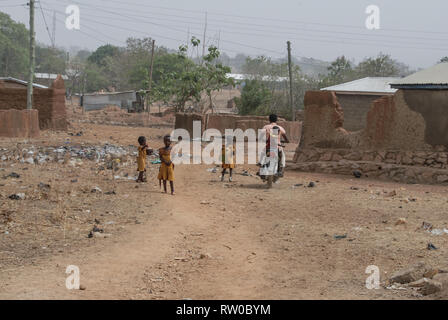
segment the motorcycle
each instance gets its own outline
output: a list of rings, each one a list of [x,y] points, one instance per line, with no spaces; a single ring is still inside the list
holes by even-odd
[[[273,148],[268,151],[264,152],[262,159],[260,159],[260,163],[258,164],[260,168],[257,174],[262,180],[262,181],[267,183],[267,188],[272,188],[273,183],[277,182],[283,175],[282,157],[286,156],[285,155],[283,149],[284,145],[280,143],[279,147],[283,147],[281,148],[273,149]]]

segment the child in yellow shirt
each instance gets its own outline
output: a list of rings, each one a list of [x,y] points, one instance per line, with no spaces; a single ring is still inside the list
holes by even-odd
[[[227,169],[229,169],[229,182],[232,182],[232,178],[233,170],[235,167],[235,147],[234,142],[235,144],[235,139],[231,140],[229,136],[228,140],[228,144],[230,144],[226,146],[226,140],[224,136],[223,135],[222,154],[222,166],[221,181],[224,181],[224,176],[226,172]]]
[[[167,187],[166,182],[169,181],[170,183],[171,194],[174,195],[174,165],[171,159],[171,140],[170,135],[164,135],[164,141],[165,147],[159,149],[159,156],[161,161],[161,165],[159,171],[158,177],[159,181],[163,181],[164,193],[167,193]]]
[[[153,150],[149,148],[147,144],[146,139],[144,136],[140,136],[138,139],[139,146],[138,149],[137,165],[138,165],[137,171],[139,172],[138,178],[137,178],[136,182],[146,182],[146,156],[152,154]]]

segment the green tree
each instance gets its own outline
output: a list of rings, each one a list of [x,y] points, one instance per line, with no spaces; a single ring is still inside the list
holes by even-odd
[[[85,92],[94,92],[109,87],[110,83],[109,79],[103,73],[101,68],[95,64],[90,63],[85,67],[81,76],[80,84],[81,88],[81,92],[84,88]],[[85,89],[84,86],[85,84]]]
[[[55,48],[50,47],[43,45],[37,45],[36,48],[36,72],[46,73],[61,74],[65,74],[66,70],[66,52],[62,50]]]
[[[28,57],[28,32],[24,24],[18,23],[13,20],[6,13],[0,12],[0,76],[9,76],[21,78],[24,78],[27,73]]]
[[[269,107],[271,102],[272,96],[271,92],[263,82],[259,80],[246,80],[241,93],[241,97],[235,99],[236,105],[238,109],[238,113],[241,115],[266,115],[269,111]]]
[[[367,58],[359,63],[355,70],[356,74],[360,77],[378,77],[399,76],[403,72],[402,67],[396,60],[392,59],[390,55],[381,53],[375,58]]]
[[[216,47],[210,47],[207,54],[203,59],[201,64],[197,64],[187,55],[188,47],[184,45],[179,47],[179,49],[176,60],[179,63],[174,70],[166,70],[160,71],[160,80],[156,84],[153,91],[153,98],[164,101],[166,103],[172,103],[175,107],[176,111],[184,111],[187,102],[199,102],[201,99],[201,93],[205,92],[211,101],[211,95],[213,91],[219,90],[225,86],[233,84],[233,80],[226,78],[226,74],[231,69],[217,62],[220,53]],[[199,39],[193,37],[191,40],[192,50],[197,51],[200,43]]]
[[[98,66],[103,67],[105,66],[105,59],[108,57],[112,57],[118,55],[120,51],[118,47],[109,44],[98,47],[88,58],[88,62],[95,64]]]
[[[224,65],[218,61],[220,54],[219,50],[214,46],[208,47],[208,54],[203,57],[204,62],[201,67],[202,81],[202,87],[208,97],[209,103],[208,109],[214,109],[212,96],[213,92],[219,91],[226,86],[234,86],[235,84],[233,78],[227,78],[227,74],[231,72],[230,67]]]
[[[448,62],[448,56],[444,57],[439,61],[442,62]]]
[[[328,74],[323,80],[322,86],[326,86],[325,87],[353,80],[354,74],[351,62],[344,56],[341,56],[331,63],[331,65],[327,68]]]
[[[162,80],[162,75],[173,72],[179,72],[183,69],[184,58],[179,56],[179,54],[175,53],[168,53],[159,51],[154,57],[153,74],[153,79],[154,83],[158,83]]]
[[[76,58],[81,62],[87,62],[87,61],[89,57],[92,53],[91,51],[87,50],[79,50],[76,54],[75,58]]]

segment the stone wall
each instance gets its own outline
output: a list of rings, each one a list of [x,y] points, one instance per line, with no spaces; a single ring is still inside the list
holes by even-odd
[[[448,183],[448,93],[444,91],[417,90],[419,91],[400,90],[393,96],[385,96],[373,102],[368,112],[363,130],[351,132],[344,129],[344,112],[334,92],[314,91],[307,92],[305,96],[305,110],[302,140],[295,153],[292,168],[297,170],[335,173],[352,174],[355,169],[364,175],[412,183]]]
[[[40,129],[67,130],[67,120],[65,104],[65,87],[63,79],[59,76],[53,83],[52,87],[48,89],[37,88],[33,88],[33,109],[38,110],[39,122]],[[7,110],[11,109],[24,110],[27,106],[27,90],[26,86],[22,86],[15,88],[7,88],[0,86],[0,110]]]
[[[15,137],[22,138],[33,138],[38,137],[40,132],[39,127],[39,119],[37,110],[20,110],[13,109],[9,110],[0,110],[0,137],[6,137],[11,138]]]

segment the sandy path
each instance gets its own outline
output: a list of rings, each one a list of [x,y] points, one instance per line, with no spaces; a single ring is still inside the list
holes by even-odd
[[[73,254],[56,256],[46,261],[40,261],[35,265],[30,265],[14,270],[3,271],[0,280],[0,299],[110,299],[151,297],[155,298],[173,295],[173,290],[164,294],[151,295],[145,284],[145,273],[156,266],[170,267],[170,264],[181,264],[199,257],[188,252],[187,245],[197,242],[210,241],[218,243],[218,247],[225,253],[225,268],[232,266],[238,259],[244,260],[248,251],[255,251],[254,247],[246,252],[238,252],[238,242],[251,243],[244,231],[239,238],[235,239],[236,233],[220,234],[215,231],[227,231],[226,224],[216,226],[215,212],[198,203],[197,196],[205,191],[200,187],[192,187],[189,171],[182,168],[178,173],[176,186],[179,191],[177,196],[160,194],[155,186],[144,186],[151,190],[150,196],[142,200],[141,207],[145,208],[145,203],[159,199],[158,204],[150,209],[154,214],[152,219],[143,224],[130,227],[117,237],[94,240],[98,242],[92,247],[78,250]],[[226,296],[235,289],[234,277],[239,278],[240,273],[252,273],[254,268],[246,269],[221,273],[222,286],[215,282],[212,275],[204,275],[205,283],[210,280],[213,284],[213,288],[209,288],[218,296]],[[65,285],[65,268],[69,265],[79,266],[82,283],[88,290],[66,290]],[[207,298],[206,291],[200,290],[196,293],[198,297]],[[209,242],[203,249],[211,249],[217,246]],[[209,254],[204,254],[202,259],[212,259]],[[191,234],[194,241],[185,241]],[[226,246],[221,244],[231,244]]]
[[[217,174],[206,172],[206,166],[177,166],[176,171],[176,196],[161,194],[153,181],[137,191],[147,196],[141,198],[141,205],[144,210],[151,210],[151,219],[140,225],[127,226],[122,233],[107,239],[97,239],[94,246],[79,249],[71,254],[61,254],[15,270],[3,271],[0,277],[0,299],[215,299],[298,299],[403,298],[414,298],[411,293],[386,290],[366,290],[365,285],[365,268],[371,264],[379,265],[383,279],[392,271],[420,260],[436,263],[443,263],[448,242],[445,237],[434,238],[416,229],[424,219],[438,225],[444,223],[444,214],[448,208],[443,187],[405,186],[389,183],[321,175],[304,174],[289,172],[281,182],[268,192],[256,177],[235,176],[233,183],[220,183]],[[82,284],[86,286],[86,290],[66,290],[65,285],[65,269],[67,265],[76,265],[80,268]],[[383,190],[399,190],[399,195],[393,199],[382,196]],[[424,247],[429,239],[441,249],[430,252]],[[406,216],[407,226],[394,226],[394,220]],[[404,203],[402,198],[411,195],[417,197],[418,202]],[[348,233],[347,239],[337,240],[332,235]],[[305,188],[309,180],[318,181],[315,188]],[[159,201],[149,209],[145,205]],[[292,188],[297,182],[306,185]],[[359,187],[357,191],[349,189],[355,185]]]

